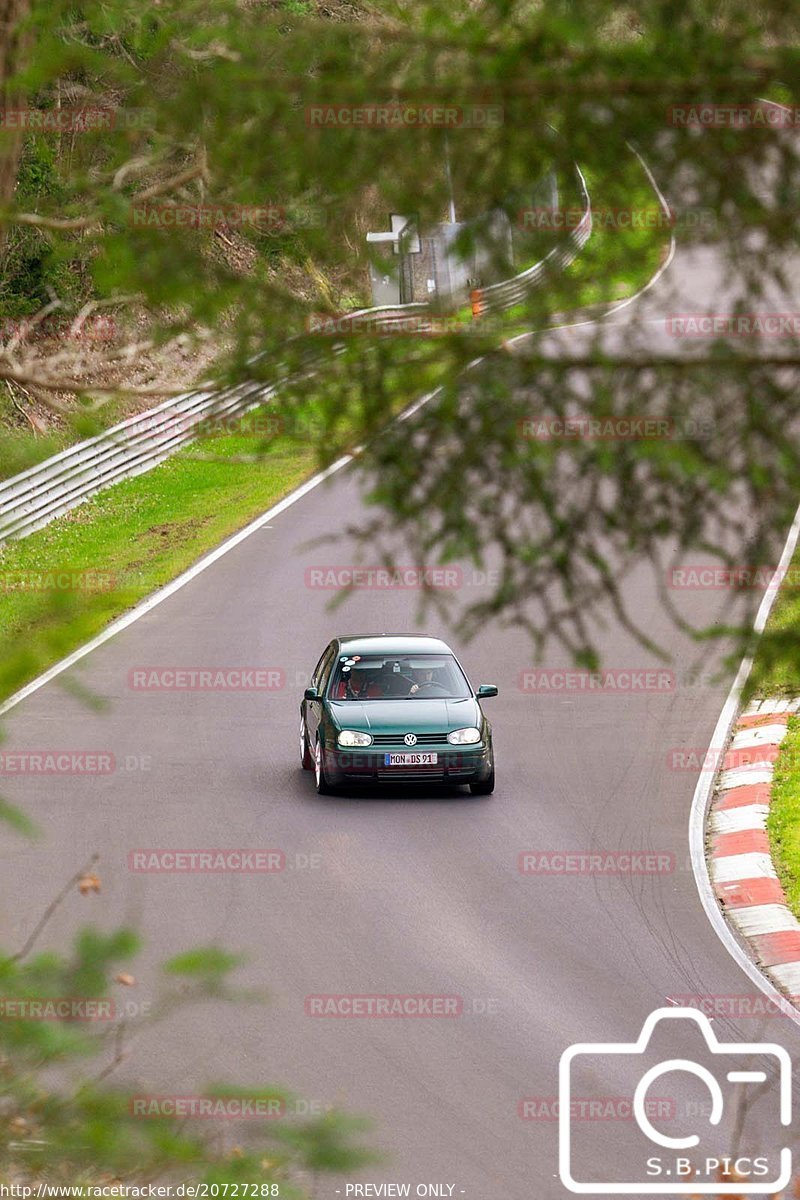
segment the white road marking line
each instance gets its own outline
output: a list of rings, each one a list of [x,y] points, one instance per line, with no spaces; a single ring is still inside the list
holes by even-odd
[[[326,480],[354,461],[363,448],[357,445],[351,453],[343,456],[323,471],[317,473],[265,512],[204,556],[173,580],[112,622],[94,638],[44,672],[0,704],[0,717],[6,713],[163,602],[193,580],[209,567],[255,533],[271,527],[268,522],[285,511]],[[415,401],[394,419],[398,421],[407,419],[432,399],[442,389],[436,388]],[[480,357],[471,361],[464,370],[469,370],[484,360]]]
[[[353,460],[353,455],[346,455],[325,470],[316,474],[264,513],[203,557],[173,580],[115,620],[91,640],[54,665],[15,693],[0,705],[1,716],[149,612],[200,575],[208,568],[256,532],[267,526],[267,522],[279,515]]]
[[[695,880],[703,904],[714,928],[731,954],[766,995],[780,995],[743,952],[727,927],[709,883],[704,850],[703,826],[713,779],[713,773],[705,782],[701,776],[694,794],[689,826],[690,853]],[[779,587],[794,554],[800,534],[800,507],[798,507],[786,539],[778,567],[765,592],[755,618],[753,630],[758,637],[762,634],[778,595]],[[726,741],[739,704],[741,693],[752,669],[754,658],[752,653],[742,660],[715,728],[711,745],[721,731]],[[766,714],[797,712],[800,707],[800,698],[788,702],[765,700],[759,705],[754,703],[746,710]],[[794,924],[787,927],[800,929],[800,925],[786,906],[778,906]],[[800,1014],[792,1010],[787,1015],[800,1026]],[[716,751],[718,765],[724,752]],[[788,112],[785,105],[776,105]]]
[[[698,780],[691,807],[689,822],[689,840],[692,868],[700,899],[713,928],[729,953],[759,990],[776,1003],[785,1004],[785,998],[749,956],[734,935],[721,910],[711,884],[705,853],[705,821],[714,781],[714,771],[705,771]],[[754,656],[750,653],[741,662],[711,737],[708,751],[717,767],[721,762],[729,734],[737,714],[743,689],[752,669]],[[784,545],[778,569],[766,589],[754,621],[753,630],[756,635],[762,634],[778,594],[778,580],[783,577],[796,549],[800,532],[800,506],[798,508]],[[793,1010],[786,1014],[800,1027],[800,1013]],[[782,906],[777,906],[790,918],[792,914]],[[745,910],[730,909],[729,916]],[[789,928],[800,928],[800,923],[795,921]]]
[[[676,253],[676,238],[671,232],[669,252],[665,260],[644,286],[631,296],[611,307],[608,311],[593,318],[581,321],[547,326],[533,332],[545,332],[549,330],[566,330],[604,323],[609,318],[638,300],[656,284],[671,265]],[[627,142],[628,147],[638,158],[651,184],[664,213],[671,218],[672,214],[667,201],[660,189],[649,167],[641,155]],[[531,336],[530,330],[507,340],[507,345]]]

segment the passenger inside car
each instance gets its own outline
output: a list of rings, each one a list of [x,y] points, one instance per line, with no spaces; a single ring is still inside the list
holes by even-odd
[[[340,660],[331,690],[331,697],[336,700],[370,700],[414,698],[419,699],[443,697],[457,698],[464,695],[463,681],[453,660],[438,656],[411,656],[404,658],[384,658],[375,656]]]

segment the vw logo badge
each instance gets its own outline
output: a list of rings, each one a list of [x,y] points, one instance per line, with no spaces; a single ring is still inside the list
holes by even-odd
[[[409,746],[414,746],[417,742],[417,736],[412,733],[407,733],[404,737],[404,743]]]

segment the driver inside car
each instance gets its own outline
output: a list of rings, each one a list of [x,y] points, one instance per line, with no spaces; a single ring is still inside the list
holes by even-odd
[[[430,667],[417,672],[417,681],[413,683],[409,691],[408,695],[414,695],[424,689],[430,689],[431,685],[436,686],[436,681],[434,678],[434,671]]]

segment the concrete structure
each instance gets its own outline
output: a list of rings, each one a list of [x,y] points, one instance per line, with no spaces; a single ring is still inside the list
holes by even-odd
[[[514,231],[511,220],[504,209],[499,208],[468,221],[449,220],[433,226],[424,236],[418,233],[415,218],[393,214],[390,219],[391,230],[367,233],[368,244],[381,246],[383,251],[370,262],[373,305],[378,306],[415,303],[434,303],[444,308],[458,307],[467,301],[472,288],[489,284],[512,274],[514,267]],[[523,202],[532,206],[557,208],[559,201],[559,187],[553,171],[533,185]],[[455,204],[450,203],[450,216],[455,216]]]

